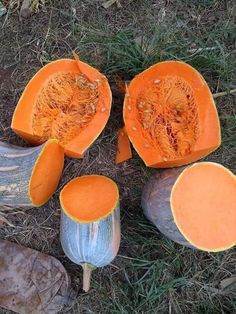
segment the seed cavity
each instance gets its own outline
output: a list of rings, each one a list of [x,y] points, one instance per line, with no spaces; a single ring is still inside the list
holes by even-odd
[[[190,154],[199,136],[199,117],[195,97],[191,87],[184,79],[176,76],[167,76],[159,80],[159,79],[152,82],[142,90],[140,90],[137,100],[136,106],[138,119],[144,131],[143,134],[147,141],[151,146],[157,150],[159,154],[168,160],[173,159]]]
[[[54,75],[48,80],[42,88],[37,98],[33,113],[32,125],[35,136],[39,138],[39,140],[43,142],[49,138],[57,138],[63,146],[75,137],[79,135],[82,130],[90,123],[96,113],[98,100],[98,89],[96,85],[89,82],[85,76],[80,74],[67,72],[62,72]]]

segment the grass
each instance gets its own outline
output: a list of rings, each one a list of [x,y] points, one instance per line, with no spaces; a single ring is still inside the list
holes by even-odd
[[[236,38],[235,26],[232,19],[233,9],[229,6],[226,19],[220,19],[215,23],[209,27],[196,29],[188,24],[192,23],[187,20],[181,20],[175,15],[171,14],[167,22],[153,24],[152,20],[147,22],[142,29],[133,29],[129,24],[129,26],[114,33],[104,31],[104,25],[99,29],[97,24],[84,30],[85,33],[77,49],[83,53],[84,49],[89,50],[95,46],[99,48],[104,57],[104,61],[102,65],[102,70],[108,75],[119,73],[123,74],[128,80],[151,65],[157,62],[171,59],[180,60],[187,62],[205,74],[210,74],[221,81],[224,87],[233,84],[235,64],[236,66],[235,52],[233,49]],[[95,66],[100,66],[97,64],[91,59]]]
[[[226,126],[227,133],[226,131],[223,140],[223,142],[226,146],[227,144],[233,147],[236,145],[236,115],[234,112],[232,116],[228,116],[224,118],[222,118],[222,124],[223,122]]]
[[[150,36],[137,34],[129,29],[122,30],[104,40],[104,37],[97,34],[91,34],[84,40],[84,44],[89,46],[91,42],[95,43],[100,47],[102,52],[106,57],[106,62],[103,66],[103,70],[108,76],[118,72],[130,78],[139,73],[148,67],[157,62],[173,59],[187,62],[202,72],[210,72],[225,80],[230,82],[234,72],[235,59],[233,59],[227,48],[217,40],[217,36],[222,37],[221,31],[216,34],[214,30],[208,36],[212,36],[211,40],[204,41],[200,41],[192,32],[188,31],[188,36],[196,39],[192,41],[197,48],[189,48],[189,43],[182,39],[178,39],[179,30],[162,27],[153,30]],[[227,34],[231,34],[233,30],[231,27],[223,29]],[[221,28],[221,25],[217,25],[216,28]]]
[[[64,265],[71,276],[73,288],[78,292],[78,296],[71,308],[66,308],[62,313],[138,313],[143,314],[190,313],[203,314],[234,313],[236,307],[234,298],[216,292],[220,282],[225,278],[235,275],[235,248],[223,253],[211,254],[195,251],[182,247],[163,237],[145,218],[140,207],[140,199],[142,187],[155,170],[147,169],[135,152],[132,160],[119,166],[114,165],[116,142],[116,132],[122,123],[122,97],[114,84],[116,73],[127,80],[154,63],[163,60],[173,59],[186,61],[202,72],[213,93],[235,88],[235,27],[233,19],[233,1],[202,0],[198,1],[175,1],[121,0],[123,7],[118,10],[115,5],[107,10],[102,8],[100,2],[87,0],[66,2],[61,0],[47,2],[46,9],[20,23],[16,12],[9,15],[0,35],[0,63],[4,65],[4,69],[0,68],[0,78],[3,70],[4,78],[0,85],[1,139],[20,145],[25,145],[9,128],[11,118],[15,105],[26,83],[42,65],[61,57],[71,57],[71,50],[76,49],[82,59],[101,69],[109,78],[113,92],[113,108],[111,117],[106,129],[82,160],[67,159],[60,185],[56,194],[45,207],[7,214],[7,219],[17,227],[5,227],[0,229],[0,237],[34,248],[57,257]],[[81,292],[82,271],[79,266],[75,265],[66,258],[60,246],[59,233],[60,216],[58,194],[63,185],[75,176],[91,173],[103,174],[112,178],[119,184],[122,209],[121,213],[122,235],[121,247],[118,256],[109,266],[94,271],[91,290],[88,294]],[[219,150],[207,158],[225,165],[236,172],[236,136],[236,115],[235,96],[228,95],[216,99],[222,127],[223,144]]]

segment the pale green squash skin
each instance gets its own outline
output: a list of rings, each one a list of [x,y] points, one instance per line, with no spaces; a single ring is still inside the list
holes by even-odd
[[[120,227],[120,208],[119,201],[114,210],[106,217],[97,221],[86,223],[79,223],[71,218],[62,210],[61,215],[60,238],[63,250],[69,259],[75,263],[82,266],[84,275],[83,282],[83,290],[89,291],[91,272],[95,267],[102,267],[111,263],[116,256],[119,249],[121,236]]]
[[[60,238],[63,249],[67,256],[75,263],[80,265],[84,263],[90,264],[96,267],[102,267],[108,265],[115,257],[118,251],[120,243],[120,209],[118,204],[114,210],[106,217],[97,221],[89,223],[80,223],[75,221],[65,214],[66,213],[62,210],[61,216],[61,221]]]
[[[191,248],[196,249],[183,235],[180,231],[175,223],[171,208],[170,199],[172,189],[175,183],[179,176],[183,171],[187,167],[182,167],[180,168],[174,168],[166,170],[159,172],[152,176],[145,186],[142,193],[142,207],[145,215],[158,229],[158,230],[168,238],[180,244]]]
[[[0,206],[19,207],[31,207],[35,206],[32,202],[29,195],[29,188],[30,180],[32,173],[34,167],[46,143],[36,147],[24,148],[2,142],[0,142]]]

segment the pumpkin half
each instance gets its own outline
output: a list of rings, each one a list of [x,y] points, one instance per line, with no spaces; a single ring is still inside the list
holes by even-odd
[[[0,206],[5,205],[11,207],[27,207],[40,206],[47,202],[57,188],[63,168],[64,162],[64,151],[56,139],[51,139],[38,147],[24,148],[0,142]]]
[[[210,162],[200,162],[186,167],[169,169],[153,176],[144,188],[142,196],[142,206],[147,217],[166,236],[176,242],[186,246],[206,251],[215,252],[222,251],[230,248],[236,244],[236,176],[226,168],[219,164]]]
[[[107,177],[96,175],[89,175],[76,178],[68,183],[63,189],[60,194],[60,202],[62,210],[61,217],[60,239],[64,251],[69,258],[74,262],[82,266],[83,270],[83,290],[89,291],[91,273],[94,268],[108,265],[115,257],[118,251],[120,243],[120,218],[119,195],[117,184]]]
[[[64,149],[67,156],[72,157],[81,158],[86,150],[96,139],[102,131],[110,115],[111,103],[112,98],[110,88],[107,79],[99,71],[78,59],[74,60],[68,59],[61,59],[52,62],[40,69],[30,81],[26,87],[16,107],[13,117],[11,127],[16,133],[29,142],[33,144],[41,144],[51,138],[55,138],[59,140],[60,144]]]
[[[125,96],[123,113],[126,130],[130,140],[136,150],[147,166],[164,168],[184,165],[200,159],[217,149],[221,143],[220,125],[217,110],[210,90],[206,82],[199,72],[192,67],[185,63],[177,61],[167,61],[158,63],[136,76],[129,85]]]

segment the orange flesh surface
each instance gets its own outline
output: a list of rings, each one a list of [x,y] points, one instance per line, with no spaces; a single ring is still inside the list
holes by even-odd
[[[166,76],[159,80],[150,83],[144,90],[140,90],[137,100],[138,119],[143,127],[143,134],[149,144],[155,148],[159,154],[165,159],[173,159],[187,155],[191,153],[192,148],[196,142],[199,133],[198,122],[198,112],[193,92],[191,88],[186,81],[176,76]]]
[[[123,129],[119,129],[118,134],[117,152],[116,157],[116,164],[120,163],[129,159],[132,158],[132,154],[130,144],[130,142],[125,130],[125,128],[121,128]]]
[[[46,83],[41,90],[34,105],[32,122],[33,134],[42,142],[50,138],[57,138],[63,146],[80,134],[81,130],[85,128],[93,118],[96,113],[96,107],[98,100],[98,89],[96,84],[91,84],[84,75],[75,73],[65,72],[57,72]]]
[[[206,162],[195,164],[184,171],[177,180],[171,192],[171,207],[175,222],[183,235],[191,244],[200,249],[208,251],[220,251],[232,247],[236,242],[236,178],[234,174],[219,164]]]
[[[66,214],[76,221],[83,223],[87,223],[97,221],[109,215],[113,211],[117,204],[119,200],[119,194],[117,186],[112,180],[106,177],[97,175],[91,175],[79,177],[69,182],[63,189],[60,194],[60,199],[61,205]]]
[[[58,185],[61,175],[63,169],[64,161],[64,152],[57,140],[49,140],[45,145],[42,151],[37,160],[32,172],[30,181],[29,190],[29,195],[34,205],[37,206],[43,205],[52,195],[55,191]]]

